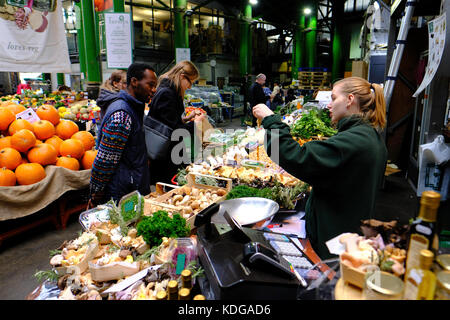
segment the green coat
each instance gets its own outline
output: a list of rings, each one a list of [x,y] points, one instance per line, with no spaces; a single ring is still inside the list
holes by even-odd
[[[360,233],[360,220],[371,218],[375,203],[375,199],[383,178],[387,157],[387,152],[383,139],[376,130],[357,116],[347,117],[338,122],[338,134],[326,140],[308,142],[301,147],[291,136],[289,126],[281,122],[280,115],[272,115],[264,118],[262,124],[266,130],[266,148],[272,160],[276,162],[287,172],[312,186],[312,191],[306,205],[306,228],[307,236],[317,254],[323,259],[332,257],[327,248],[325,242],[344,232]],[[276,159],[276,151],[272,156],[271,147],[275,150],[277,134],[270,129],[279,129],[279,159]]]

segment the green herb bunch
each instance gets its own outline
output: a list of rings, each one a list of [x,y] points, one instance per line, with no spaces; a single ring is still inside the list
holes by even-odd
[[[174,213],[172,219],[166,211],[160,210],[149,216],[144,216],[140,222],[136,226],[139,235],[142,235],[147,244],[151,247],[161,245],[163,237],[174,238],[185,237],[189,235],[190,229],[186,224],[186,220],[182,218],[180,214]]]
[[[293,124],[291,128],[291,132],[292,136],[297,137],[304,139],[308,139],[312,136],[317,136],[319,135],[329,137],[334,135],[338,132],[331,127],[331,120],[329,120],[329,113],[327,109],[319,110],[314,108],[303,114],[301,118]]]

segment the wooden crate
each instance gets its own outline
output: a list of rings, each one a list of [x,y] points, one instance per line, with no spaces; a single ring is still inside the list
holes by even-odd
[[[144,210],[144,215],[150,215],[155,211],[151,208],[156,208],[160,207],[162,209],[173,213],[177,212],[181,212],[181,207],[173,206],[166,202],[176,194],[183,193],[188,187],[190,188],[194,187],[200,189],[204,189],[214,191],[221,189],[225,189],[226,193],[208,205],[221,202],[225,200],[227,195],[232,189],[232,179],[214,176],[206,175],[198,173],[190,173],[186,176],[187,184],[165,193],[158,197],[153,199],[145,199]],[[224,188],[196,183],[195,178],[198,177],[204,177],[213,178],[219,180],[226,181],[226,187]],[[195,216],[203,210],[196,212],[185,220],[191,229],[194,229]],[[205,210],[206,208],[202,209]]]

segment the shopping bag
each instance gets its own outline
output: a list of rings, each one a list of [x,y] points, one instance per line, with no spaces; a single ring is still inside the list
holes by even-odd
[[[166,159],[169,155],[171,141],[171,137],[173,129],[169,127],[161,122],[148,115],[144,118],[144,126],[145,140],[148,157],[152,160],[161,160]]]
[[[444,137],[441,135],[435,138],[433,142],[425,144],[419,146],[418,160],[419,164],[419,172],[417,192],[417,196],[421,196],[422,192],[428,190],[432,190],[441,194],[441,201],[447,200],[450,182],[450,146],[444,143]]]

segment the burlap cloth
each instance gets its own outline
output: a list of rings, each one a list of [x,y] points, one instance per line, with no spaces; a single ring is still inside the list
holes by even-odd
[[[8,187],[0,187],[0,221],[19,218],[32,214],[46,207],[60,197],[66,192],[72,190],[80,190],[88,187],[90,182],[91,169],[85,170],[75,171],[51,165],[45,168],[46,173],[46,177],[39,182],[31,185]]]

